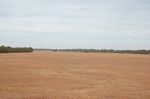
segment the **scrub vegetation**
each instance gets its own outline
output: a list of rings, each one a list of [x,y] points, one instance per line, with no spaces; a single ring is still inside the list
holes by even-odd
[[[15,48],[8,46],[0,46],[0,53],[14,53],[21,52],[19,53],[24,52],[33,52],[33,48],[29,47],[22,47],[24,48],[19,47],[15,47]]]
[[[150,50],[144,50],[146,49],[138,50],[121,50],[107,49],[35,49],[38,50],[43,50],[47,51],[45,50],[50,51],[58,51],[71,52],[90,52],[103,53],[123,53],[136,54],[150,54]]]

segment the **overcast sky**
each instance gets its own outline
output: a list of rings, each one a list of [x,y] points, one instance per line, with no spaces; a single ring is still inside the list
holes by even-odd
[[[0,0],[0,45],[19,46],[31,46],[35,48],[90,48],[105,49],[103,48],[110,49],[150,49],[150,0]]]

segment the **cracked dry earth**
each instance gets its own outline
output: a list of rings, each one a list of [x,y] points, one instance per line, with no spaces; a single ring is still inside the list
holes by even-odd
[[[40,52],[26,53],[20,53],[0,54],[0,99],[150,99],[150,55],[141,55],[127,54],[91,53],[69,52],[50,52],[38,51]]]

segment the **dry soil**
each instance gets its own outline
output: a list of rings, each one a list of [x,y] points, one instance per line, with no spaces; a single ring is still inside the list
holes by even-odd
[[[150,99],[150,55],[121,54],[84,53],[76,52],[52,52],[45,52],[22,53],[0,54],[0,99]]]

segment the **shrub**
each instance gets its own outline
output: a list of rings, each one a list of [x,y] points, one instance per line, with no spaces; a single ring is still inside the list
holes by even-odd
[[[22,47],[24,48],[19,47],[15,47],[15,48],[8,46],[0,46],[0,53],[10,53],[23,52],[33,52],[33,48],[29,47]]]

